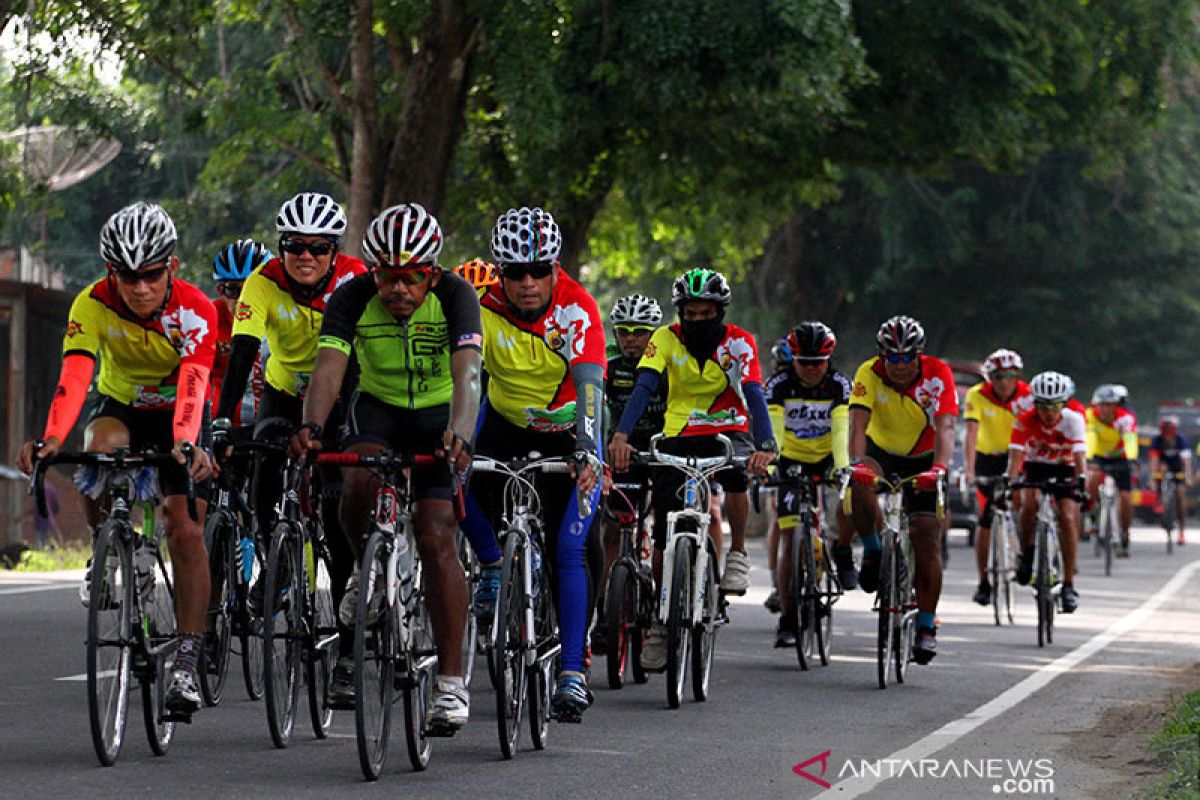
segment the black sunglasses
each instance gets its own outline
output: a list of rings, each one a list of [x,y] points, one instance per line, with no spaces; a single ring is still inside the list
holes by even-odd
[[[517,263],[501,265],[501,274],[504,280],[521,281],[529,274],[536,279],[543,279],[551,275],[555,263],[548,261],[529,263]]]
[[[883,355],[886,361],[891,364],[908,364],[917,359],[919,353],[891,353]]]
[[[285,240],[280,242],[280,248],[283,252],[294,255],[301,255],[306,251],[317,257],[328,255],[334,250],[334,245],[328,242],[303,242],[291,240]]]
[[[134,271],[113,268],[113,272],[120,282],[127,285],[133,285],[144,282],[151,284],[156,283],[162,279],[168,272],[168,267],[164,266],[159,269]]]

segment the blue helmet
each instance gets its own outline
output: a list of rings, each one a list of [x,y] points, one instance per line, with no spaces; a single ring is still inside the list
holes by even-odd
[[[244,281],[254,270],[274,257],[266,245],[250,239],[243,239],[229,244],[221,249],[214,259],[213,270],[213,280],[218,281]]]

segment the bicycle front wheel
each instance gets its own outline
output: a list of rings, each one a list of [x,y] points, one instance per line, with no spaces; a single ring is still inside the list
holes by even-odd
[[[821,577],[817,585],[816,622],[814,629],[816,637],[815,648],[823,666],[829,666],[833,628],[832,623],[832,611],[838,588],[834,578],[835,570],[830,558],[830,547],[827,543],[822,549],[822,562]]]
[[[135,580],[132,565],[132,555],[126,542],[120,538],[120,525],[110,522],[102,527],[94,543],[89,589],[87,624],[87,684],[90,726],[95,751],[102,765],[111,766],[116,760],[122,747],[126,726],[134,639],[133,620]]]
[[[304,556],[300,549],[301,535],[289,522],[280,522],[275,529],[264,582],[263,617],[264,690],[270,735],[276,747],[286,748],[293,733],[299,697],[305,593]]]
[[[168,554],[165,539],[159,539],[157,543],[158,551],[155,558],[153,588],[147,591],[142,603],[143,630],[146,644],[149,648],[164,647],[175,636],[176,622],[172,580],[166,568]],[[141,676],[144,724],[150,746],[155,755],[165,756],[173,739],[175,723],[166,721],[165,692],[167,678],[166,655],[161,653],[151,657]]]
[[[708,699],[711,673],[714,656],[720,606],[719,590],[716,577],[718,566],[715,550],[710,540],[704,556],[705,562],[699,599],[702,607],[701,621],[693,628],[692,639],[692,679],[693,699],[700,703]]]
[[[535,661],[528,671],[527,700],[531,741],[535,750],[544,750],[548,744],[551,701],[561,657],[548,655],[560,644],[559,627],[557,615],[550,591],[551,583],[549,560],[543,558],[539,574],[534,579],[539,590],[533,598]]]
[[[793,600],[797,618],[796,653],[801,671],[808,671],[814,654],[815,624],[814,602],[816,589],[815,584],[815,563],[811,535],[809,531],[810,519],[802,518],[796,528],[793,536],[792,551],[793,558],[792,565]]]
[[[523,572],[524,551],[519,546],[520,532],[510,531],[505,538],[505,548],[501,571],[501,584],[494,617],[495,636],[493,652],[498,733],[502,755],[507,759],[513,758],[516,752],[526,697],[528,672],[525,664],[524,623],[525,592]]]
[[[232,646],[233,619],[235,611],[238,561],[237,546],[237,533],[228,514],[220,511],[208,518],[204,539],[209,545],[210,574],[212,590],[209,611],[210,630],[202,656],[199,672],[201,692],[206,706],[216,706],[221,701],[227,677]]]
[[[462,657],[464,686],[469,689],[472,677],[477,652],[479,631],[478,622],[470,603],[467,603],[462,646]],[[455,536],[459,557],[466,577],[468,598],[473,597],[478,573],[478,564],[474,554],[461,531]]]
[[[410,763],[414,771],[421,771],[427,768],[432,755],[432,742],[427,725],[429,713],[432,707],[434,683],[437,666],[437,653],[418,563],[414,571],[414,593],[413,608],[406,617],[406,623],[409,627],[409,639],[406,657],[409,675],[404,688],[404,707],[406,744]]]
[[[320,549],[314,546],[314,557],[311,561],[314,573],[312,584],[311,603],[305,606],[311,610],[312,645],[309,656],[305,661],[305,674],[311,723],[314,736],[318,739],[325,739],[333,719],[333,711],[329,701],[329,690],[338,650],[336,615],[332,599],[330,569],[326,559],[316,552]]]
[[[633,637],[640,635],[636,627],[636,579],[626,564],[618,562],[611,569],[605,596],[605,612],[607,631],[606,669],[609,688],[616,690],[623,688],[625,670]]]
[[[880,565],[880,581],[877,596],[877,676],[879,688],[886,689],[891,679],[896,623],[899,617],[899,606],[896,582],[895,555],[893,537],[891,533],[886,533],[884,540]]]
[[[383,534],[377,531],[372,533],[365,547],[359,575],[354,648],[355,668],[355,720],[359,759],[365,779],[372,781],[377,780],[385,763],[390,732],[391,711],[395,698],[395,670],[398,653],[399,610],[397,604],[385,602],[383,610],[374,620],[370,601],[373,594],[385,591],[390,577],[388,573],[389,551]]]
[[[248,534],[239,541],[239,573],[236,585],[235,619],[237,636],[240,644],[243,678],[249,699],[257,701],[263,697],[264,665],[264,655],[262,629],[262,619],[254,615],[248,606],[249,590],[256,580],[262,580],[263,569],[260,554]]]
[[[676,540],[669,598],[669,608],[667,624],[667,694],[669,707],[673,709],[679,708],[684,691],[691,639],[693,543],[689,538],[681,537]]]

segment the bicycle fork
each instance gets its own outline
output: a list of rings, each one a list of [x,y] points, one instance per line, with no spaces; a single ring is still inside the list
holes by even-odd
[[[670,611],[669,606],[669,599],[674,577],[674,554],[681,538],[691,540],[695,548],[696,555],[692,563],[692,591],[690,612],[692,626],[699,624],[703,619],[707,588],[704,573],[707,563],[707,551],[704,545],[704,540],[707,536],[710,514],[692,509],[668,512],[667,524],[668,528],[668,544],[664,551],[663,564],[663,577],[658,606],[658,616],[663,625],[667,624]],[[678,530],[678,521],[686,518],[695,522],[697,530],[682,531]]]

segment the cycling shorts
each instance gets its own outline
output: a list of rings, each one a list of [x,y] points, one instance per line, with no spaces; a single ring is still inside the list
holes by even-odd
[[[1007,469],[1008,458],[1006,454],[997,455],[977,453],[975,460],[975,475],[980,478],[994,478],[1004,475]],[[990,528],[993,521],[993,506],[996,483],[991,482],[986,485],[977,488],[983,502],[979,520],[980,527]]]
[[[788,487],[785,483],[781,483],[778,490],[777,509],[777,517],[781,528],[791,528],[797,526],[800,507],[800,496],[798,492]],[[777,471],[780,476],[791,467],[799,465],[804,476],[813,475],[822,478],[827,477],[833,465],[832,456],[828,456],[814,463],[796,461],[782,456],[778,461]],[[812,501],[817,502],[815,495]]]
[[[392,405],[366,392],[359,391],[353,394],[348,404],[341,445],[345,449],[354,444],[365,442],[377,444],[395,453],[430,454],[443,445],[443,436],[449,425],[450,408],[448,404],[413,410]],[[449,462],[441,461],[434,467],[413,470],[413,489],[416,499],[452,500],[455,492],[455,481]]]
[[[1034,462],[1026,462],[1023,471],[1023,479],[1029,481],[1044,481],[1052,479],[1068,482],[1053,488],[1051,494],[1057,499],[1074,499],[1077,484],[1073,482],[1074,470],[1071,465]]]
[[[1124,458],[1105,458],[1101,457],[1092,459],[1091,465],[1099,469],[1104,473],[1113,477],[1119,492],[1132,492],[1132,473],[1130,461]]]
[[[896,455],[885,451],[868,438],[865,455],[879,465],[885,478],[895,476],[905,479],[930,470],[933,464],[933,453],[913,457]],[[917,491],[912,483],[906,483],[903,488],[904,506],[909,516],[936,516],[937,493],[933,491]]]

